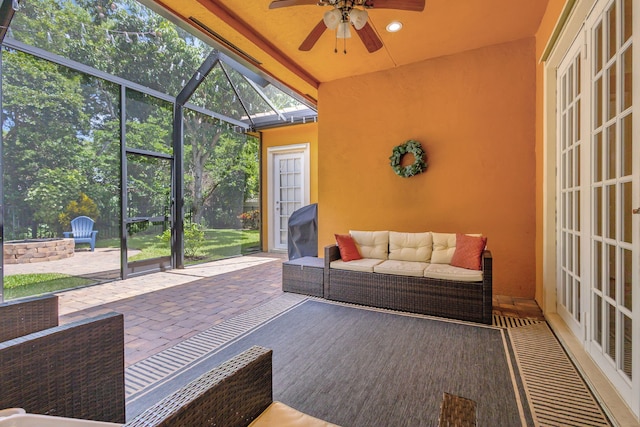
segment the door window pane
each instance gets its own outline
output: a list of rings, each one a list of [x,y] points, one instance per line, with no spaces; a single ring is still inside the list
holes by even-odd
[[[622,227],[622,240],[628,243],[632,243],[632,214],[633,204],[632,206],[633,187],[631,182],[626,182],[622,184],[623,193],[622,194],[623,199],[622,208],[622,219],[621,223]]]
[[[617,272],[616,251],[616,247],[612,245],[606,245],[608,249],[608,274],[607,278],[608,292],[607,296],[614,300],[616,299],[616,292]]]
[[[617,157],[616,130],[616,125],[614,124],[607,128],[607,151],[606,153],[608,161],[607,164],[607,179],[613,179],[618,177],[616,165]]]
[[[603,87],[602,76],[596,79],[594,86],[594,104],[595,122],[594,124],[596,128],[602,126],[603,122],[603,107],[604,109],[603,100]]]
[[[617,101],[616,73],[617,68],[615,63],[607,70],[608,78],[607,82],[608,86],[607,106],[608,114],[607,119],[610,120],[616,116],[617,112]]]
[[[599,72],[603,66],[603,34],[602,23],[599,23],[594,31],[594,50],[595,56],[594,65],[595,73]]]
[[[607,36],[608,40],[608,59],[610,59],[614,56],[617,51],[616,37],[617,33],[616,28],[616,4],[614,1],[607,13],[608,18],[608,22],[607,24],[608,28],[608,32]]]
[[[632,105],[632,98],[633,76],[632,70],[633,60],[633,48],[631,45],[622,55],[621,61],[622,61],[621,67],[623,72],[622,79],[622,88],[621,92],[622,96],[622,109],[623,111],[628,108]]]
[[[598,132],[594,138],[593,161],[592,159],[594,172],[593,181],[598,182],[602,181],[603,177],[602,165],[603,153],[602,133]]]
[[[611,239],[616,239],[616,221],[617,219],[616,214],[617,210],[616,201],[616,186],[614,185],[606,186],[608,207],[608,212],[605,220],[606,220],[608,227],[606,228],[607,232],[607,237]]]
[[[622,369],[630,381],[632,378],[632,369],[633,365],[632,350],[632,319],[626,316],[623,316],[623,331],[624,335],[623,340],[623,346]]]
[[[594,228],[594,236],[602,236],[602,187],[596,187],[594,190],[594,196],[592,213]]]
[[[594,334],[593,338],[595,342],[602,346],[603,342],[603,334],[602,303],[602,298],[596,294],[593,299],[593,307],[594,311],[593,322],[593,328]]]
[[[629,114],[622,119],[621,128],[621,154],[622,158],[621,165],[623,169],[621,175],[624,176],[628,176],[632,174],[633,149],[632,138],[632,114]]]
[[[623,266],[624,288],[623,303],[625,308],[632,311],[632,251],[628,250],[623,250]]]
[[[603,272],[602,268],[603,264],[602,247],[602,243],[598,241],[594,242],[593,267],[593,287],[599,291],[603,291]]]
[[[607,311],[607,317],[605,326],[605,330],[607,334],[607,340],[606,353],[614,360],[616,360],[616,310],[615,306],[606,303]]]
[[[633,6],[633,0],[622,0],[622,20],[621,18],[623,28],[622,33],[623,38],[622,43],[626,42],[630,38],[632,34],[632,28],[633,20],[632,22]]]
[[[136,148],[159,153],[168,154],[172,154],[173,114],[173,105],[166,101],[132,90],[128,89],[126,93],[126,115],[127,119],[126,126],[126,144],[127,148]]]

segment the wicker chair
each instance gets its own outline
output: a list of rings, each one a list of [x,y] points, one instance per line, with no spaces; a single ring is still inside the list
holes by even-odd
[[[112,313],[58,326],[57,296],[48,296],[0,304],[0,323],[3,339],[0,344],[0,408],[20,407],[31,413],[121,423],[125,422],[124,372],[124,327],[122,314]]]
[[[216,426],[237,427],[247,426],[272,403],[272,351],[262,347],[254,346],[198,378],[148,409],[126,424],[126,427]]]

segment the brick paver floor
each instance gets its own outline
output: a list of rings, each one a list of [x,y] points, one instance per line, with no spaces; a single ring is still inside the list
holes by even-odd
[[[60,309],[60,322],[64,323],[113,311],[124,314],[125,338],[125,365],[128,366],[178,343],[215,325],[264,303],[282,294],[281,283],[282,262],[287,256],[279,254],[260,254],[256,256],[238,257],[172,271],[156,273],[124,280],[58,293]]]
[[[264,303],[282,294],[282,262],[287,259],[286,254],[263,253],[254,255],[217,261],[182,269],[156,273],[58,293],[59,301],[60,322],[64,323],[113,311],[124,314],[125,338],[125,365],[128,366],[170,347],[192,336]],[[504,296],[494,296],[494,313],[513,316],[542,318],[542,313],[534,300]]]

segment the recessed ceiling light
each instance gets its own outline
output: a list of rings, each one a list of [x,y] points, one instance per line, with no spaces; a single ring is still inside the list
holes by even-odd
[[[386,26],[386,30],[389,32],[396,32],[402,29],[403,26],[401,22],[397,21],[392,21]]]

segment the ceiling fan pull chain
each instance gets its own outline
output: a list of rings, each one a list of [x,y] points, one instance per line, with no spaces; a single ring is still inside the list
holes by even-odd
[[[346,38],[343,39],[344,47],[344,52],[345,56],[347,54],[346,45]]]
[[[337,54],[338,51],[337,46],[338,39],[337,35],[337,31],[336,34],[335,41],[334,52],[335,53]]]

